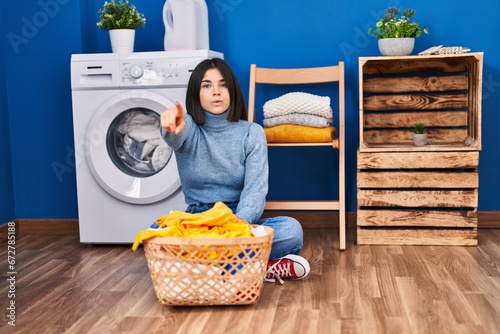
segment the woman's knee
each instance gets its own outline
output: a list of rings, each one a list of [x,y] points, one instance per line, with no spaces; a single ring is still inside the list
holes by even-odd
[[[272,254],[272,258],[277,258],[285,256],[289,254],[298,254],[303,246],[303,232],[301,224],[295,218],[283,216],[282,216],[265,219],[264,225],[274,228],[274,234]]]

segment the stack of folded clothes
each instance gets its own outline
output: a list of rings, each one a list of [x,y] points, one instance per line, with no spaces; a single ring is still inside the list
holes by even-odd
[[[321,96],[300,92],[293,92],[281,96],[275,99],[267,101],[264,105],[264,118],[263,123],[268,143],[297,143],[320,142],[331,142],[335,137],[335,128],[331,125],[333,116],[330,104],[330,98],[326,96]]]

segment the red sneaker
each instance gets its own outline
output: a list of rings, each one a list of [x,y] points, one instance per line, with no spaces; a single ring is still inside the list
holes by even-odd
[[[308,275],[310,271],[310,266],[307,260],[303,257],[296,255],[290,254],[286,256],[276,260],[272,260],[268,261],[265,279],[266,282],[275,282],[275,278],[283,285],[283,279],[293,279],[295,280],[302,279]]]

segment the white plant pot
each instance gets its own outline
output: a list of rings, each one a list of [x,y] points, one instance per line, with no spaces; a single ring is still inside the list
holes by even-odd
[[[384,38],[378,40],[379,49],[382,55],[387,56],[403,56],[410,55],[414,49],[415,38]]]
[[[413,133],[413,139],[415,146],[423,146],[427,144],[427,135],[426,133],[422,134]]]
[[[131,29],[114,29],[109,31],[111,44],[113,54],[114,53],[132,53],[134,50],[135,30]]]

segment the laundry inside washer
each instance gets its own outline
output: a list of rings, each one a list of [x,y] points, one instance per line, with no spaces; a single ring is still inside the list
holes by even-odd
[[[174,151],[165,142],[161,137],[159,129],[160,125],[160,121],[159,116],[156,112],[141,108],[134,108],[125,111],[116,117],[111,124],[107,136],[107,147],[111,158],[116,166],[124,172],[132,176],[143,177],[147,177],[155,174],[163,169],[169,161]]]

